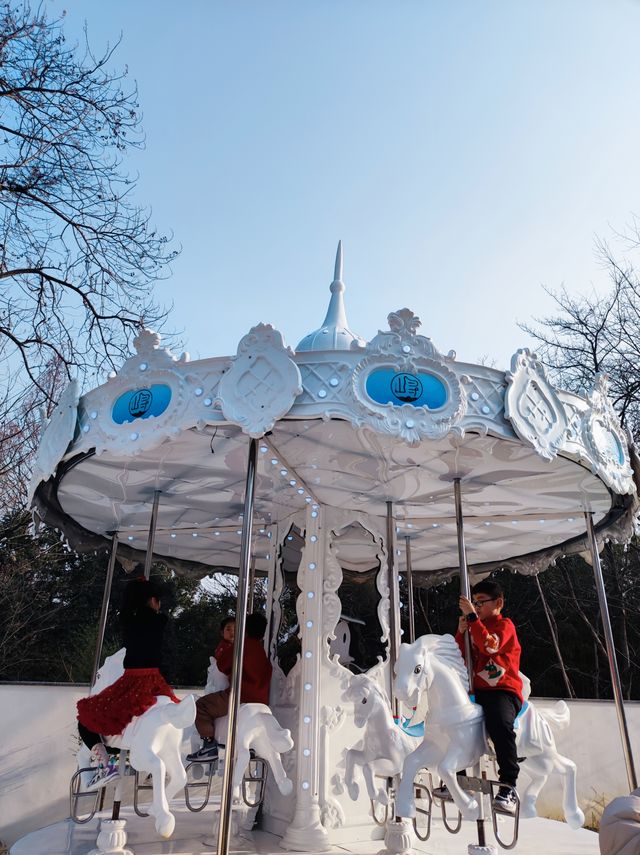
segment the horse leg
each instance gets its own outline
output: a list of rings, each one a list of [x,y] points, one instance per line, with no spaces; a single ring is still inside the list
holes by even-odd
[[[244,774],[250,760],[250,752],[248,746],[244,745],[237,746],[236,762],[233,773],[233,791],[235,797],[241,785]]]
[[[520,796],[521,800],[521,816],[524,818],[535,818],[537,814],[536,804],[537,798],[547,779],[553,767],[551,760],[543,754],[528,757],[523,764],[523,769],[530,779],[528,784]]]
[[[554,768],[562,776],[563,782],[563,809],[566,821],[569,826],[575,829],[582,827],[585,821],[585,817],[583,812],[578,805],[576,786],[576,766],[574,762],[568,758],[557,753],[552,759]]]
[[[457,773],[456,769],[451,769],[438,765],[437,772],[445,784],[456,806],[465,820],[473,820],[477,819],[478,813],[478,803],[475,798],[469,796],[459,785],[457,779]]]
[[[372,801],[377,801],[384,805],[388,803],[386,791],[382,788],[377,789],[374,777],[373,769],[370,763],[364,763],[362,770],[368,794]]]
[[[131,749],[131,764],[138,771],[146,771],[152,775],[153,797],[149,812],[155,819],[155,830],[161,836],[167,838],[173,833],[175,826],[175,817],[170,813],[165,788],[165,777],[166,769],[164,761],[157,755],[148,750],[144,753]]]
[[[180,735],[178,732],[175,739],[165,745],[163,756],[169,778],[169,780],[165,787],[165,795],[168,802],[187,784],[187,776],[182,761],[180,753]]]
[[[358,765],[364,767],[366,760],[363,752],[355,749],[348,749],[346,757],[346,763],[345,780],[350,798],[354,801],[358,799],[359,793],[359,786],[355,779],[355,766]]]
[[[414,780],[418,771],[422,768],[430,766],[431,753],[426,745],[422,744],[404,759],[400,782],[396,795],[396,815],[405,818],[412,818],[416,815],[414,792]]]
[[[288,778],[283,765],[280,754],[275,749],[270,746],[268,751],[261,753],[267,760],[274,778],[274,780],[280,792],[285,796],[290,795],[293,790],[293,782]]]

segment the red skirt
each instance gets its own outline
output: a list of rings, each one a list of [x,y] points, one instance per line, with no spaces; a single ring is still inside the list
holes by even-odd
[[[81,724],[95,733],[103,735],[120,735],[133,717],[141,715],[154,705],[158,695],[166,695],[173,701],[179,704],[179,700],[161,674],[158,668],[146,668],[134,669],[125,669],[123,676],[98,694],[80,700],[77,704],[77,717]]]

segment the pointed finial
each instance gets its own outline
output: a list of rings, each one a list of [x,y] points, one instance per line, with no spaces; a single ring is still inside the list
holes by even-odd
[[[336,255],[334,270],[334,281],[342,281],[343,267],[343,259],[342,242],[343,241],[339,240]]]
[[[364,346],[363,340],[349,329],[346,316],[344,301],[345,284],[342,280],[343,270],[343,254],[342,243],[340,239],[337,249],[334,270],[334,279],[330,286],[331,297],[327,313],[321,328],[306,336],[298,345],[296,349],[297,352],[331,350],[349,350],[354,342],[359,346]]]

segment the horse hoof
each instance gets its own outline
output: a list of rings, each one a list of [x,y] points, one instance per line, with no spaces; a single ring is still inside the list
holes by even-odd
[[[524,819],[537,818],[537,811],[534,805],[522,804],[520,812],[520,817]]]
[[[293,781],[287,778],[286,778],[279,787],[281,794],[285,796],[290,795],[293,791],[294,786],[293,785]]]
[[[174,816],[170,814],[165,820],[158,820],[155,825],[156,831],[160,836],[166,839],[172,836],[175,826],[175,820]]]
[[[471,799],[468,804],[461,811],[462,816],[464,820],[470,820],[474,821],[478,819],[479,813],[479,805],[475,799]]]
[[[348,792],[351,799],[355,801],[358,799],[359,793],[359,785],[355,782],[348,785]]]
[[[566,816],[566,820],[568,825],[573,829],[581,828],[584,824],[585,820],[585,816],[582,810],[578,809],[575,813],[570,814]]]

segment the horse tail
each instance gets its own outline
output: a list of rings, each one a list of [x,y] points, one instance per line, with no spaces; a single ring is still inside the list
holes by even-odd
[[[293,748],[294,742],[292,738],[290,730],[282,728],[273,714],[269,713],[261,716],[267,736],[275,749],[280,753],[288,751]]]
[[[559,700],[552,709],[546,710],[537,710],[541,718],[559,729],[564,729],[570,725],[570,710],[567,704],[563,700]]]
[[[195,720],[196,713],[196,709],[194,696],[191,694],[178,703],[169,703],[162,706],[160,714],[161,719],[166,723],[173,725],[176,729],[183,729],[193,724]]]

